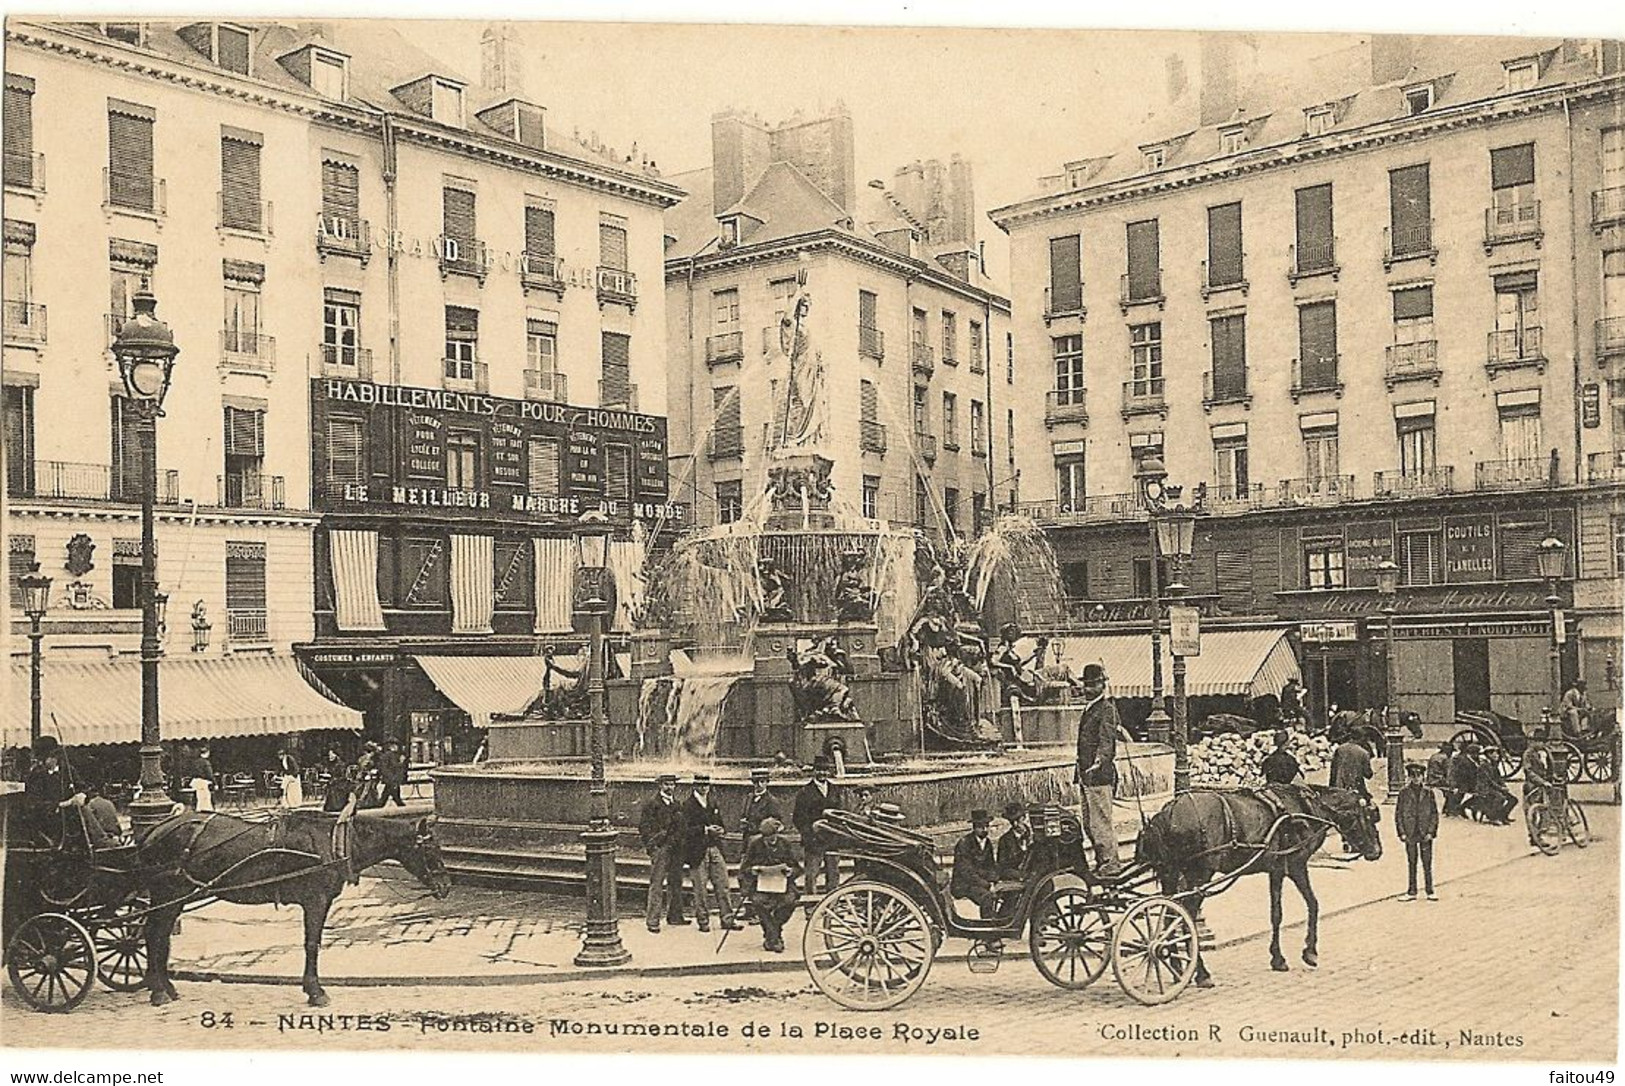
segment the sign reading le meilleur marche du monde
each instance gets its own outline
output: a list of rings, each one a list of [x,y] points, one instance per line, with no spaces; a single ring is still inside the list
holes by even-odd
[[[685,507],[668,501],[667,424],[664,418],[631,412],[498,397],[483,393],[384,385],[344,379],[319,379],[312,381],[312,414],[317,434],[326,439],[333,431],[327,420],[347,416],[364,422],[363,446],[370,446],[372,477],[365,482],[331,486],[319,497],[325,509],[349,512],[453,509],[524,520],[570,522],[591,508],[602,508],[613,519],[683,523]],[[448,456],[462,455],[475,449],[477,487],[448,487]]]

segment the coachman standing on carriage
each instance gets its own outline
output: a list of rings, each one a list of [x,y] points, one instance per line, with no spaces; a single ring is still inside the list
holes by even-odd
[[[1108,678],[1101,664],[1090,663],[1084,666],[1082,678],[1085,700],[1078,731],[1076,775],[1083,796],[1082,809],[1086,832],[1095,850],[1097,873],[1109,877],[1120,872],[1115,830],[1112,821],[1112,800],[1117,777],[1115,763],[1115,740],[1120,721],[1115,704],[1104,695]]]

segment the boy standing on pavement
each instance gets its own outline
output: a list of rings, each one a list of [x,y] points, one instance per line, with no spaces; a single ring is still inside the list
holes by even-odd
[[[1409,762],[1406,766],[1407,782],[1397,796],[1395,815],[1396,833],[1405,844],[1408,870],[1408,888],[1400,901],[1415,901],[1417,893],[1417,868],[1419,859],[1423,870],[1426,898],[1431,901],[1438,900],[1433,887],[1433,842],[1438,833],[1439,813],[1433,791],[1424,784],[1425,766]]]

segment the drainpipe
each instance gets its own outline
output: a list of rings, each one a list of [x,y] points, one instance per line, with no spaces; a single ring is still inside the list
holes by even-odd
[[[392,384],[401,385],[399,256],[393,243],[398,231],[398,205],[397,180],[398,176],[397,139],[393,118],[385,112],[382,117],[383,178],[386,198],[386,236],[385,240],[389,331],[390,380]]]

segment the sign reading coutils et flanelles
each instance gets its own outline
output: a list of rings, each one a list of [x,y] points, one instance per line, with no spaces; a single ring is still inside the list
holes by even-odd
[[[1446,517],[1444,523],[1444,555],[1445,579],[1452,583],[1491,581],[1495,579],[1493,517],[1489,514]]]

